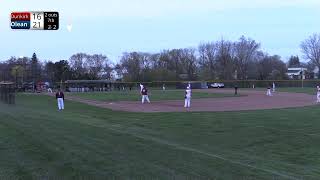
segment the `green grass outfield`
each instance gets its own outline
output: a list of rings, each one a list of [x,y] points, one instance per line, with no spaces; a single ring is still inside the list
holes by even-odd
[[[314,95],[317,93],[316,90],[316,88],[310,88],[308,87],[302,88],[296,87],[298,88],[278,88],[277,90],[281,92],[291,92],[300,93],[304,93]]]
[[[108,92],[102,92],[80,93],[70,93],[69,95],[80,97],[86,99],[96,100],[101,101],[137,101],[141,99],[141,95],[140,95],[139,91],[112,91]],[[185,94],[184,90],[168,90],[164,91],[158,90],[153,90],[149,91],[149,97],[151,101],[168,100],[183,100],[185,95]],[[231,97],[235,97],[235,95],[231,93],[214,93],[198,92],[194,92],[192,93],[192,97],[193,99],[206,98],[216,98]]]
[[[64,112],[57,112],[55,99],[51,97],[38,95],[18,95],[16,106],[0,105],[0,179],[107,179],[217,179],[320,179],[320,107],[316,106],[297,109],[267,110],[256,111],[207,113],[135,113],[117,112],[68,101]]]
[[[304,93],[312,95],[314,95],[318,92],[316,92],[316,88],[304,87],[305,88],[299,87],[288,87],[290,88],[282,87],[277,87],[276,90],[278,92],[285,92],[300,93]],[[256,89],[248,88],[241,88],[240,91],[241,93],[241,90],[250,90],[261,91],[265,91],[268,89],[264,88],[254,88]]]

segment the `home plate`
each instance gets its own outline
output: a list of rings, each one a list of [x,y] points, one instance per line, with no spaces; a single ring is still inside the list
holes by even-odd
[[[113,103],[109,103],[109,105],[115,104]]]

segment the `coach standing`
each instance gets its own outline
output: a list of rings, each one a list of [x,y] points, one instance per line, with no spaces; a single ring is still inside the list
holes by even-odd
[[[59,89],[57,93],[56,92],[56,97],[58,105],[59,112],[61,110],[64,110],[64,93]]]

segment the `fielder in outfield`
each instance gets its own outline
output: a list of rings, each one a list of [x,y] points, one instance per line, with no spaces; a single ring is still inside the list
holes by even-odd
[[[59,111],[64,110],[64,94],[61,90],[60,88],[56,94],[56,97],[58,105],[58,107]]]

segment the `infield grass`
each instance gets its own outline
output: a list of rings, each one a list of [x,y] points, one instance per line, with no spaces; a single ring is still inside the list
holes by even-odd
[[[316,93],[316,88],[312,88],[306,87],[304,88],[298,87],[296,88],[281,88],[277,89],[278,91],[283,92],[289,92],[300,93],[304,93],[312,95],[315,95]]]

